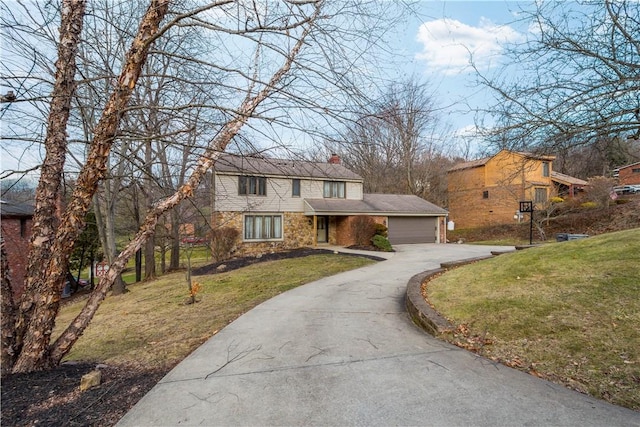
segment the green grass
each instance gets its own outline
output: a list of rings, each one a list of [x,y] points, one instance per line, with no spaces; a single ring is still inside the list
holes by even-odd
[[[513,253],[450,271],[427,284],[427,297],[437,310],[459,326],[457,331],[445,335],[445,339],[479,352],[484,355],[622,406],[640,410],[640,228],[570,242],[554,243]]]
[[[119,296],[109,296],[102,304],[90,325],[64,360],[80,360],[119,364],[140,364],[148,368],[157,367],[166,368],[174,365],[223,327],[243,313],[269,298],[285,291],[320,278],[367,265],[373,262],[367,258],[330,254],[259,263],[237,270],[209,276],[195,276],[193,280],[201,285],[197,304],[185,304],[189,295],[184,271],[166,275],[156,280],[129,285],[129,292]],[[61,333],[61,325],[67,325],[83,306],[84,300],[63,306],[57,320],[58,327],[53,335]]]

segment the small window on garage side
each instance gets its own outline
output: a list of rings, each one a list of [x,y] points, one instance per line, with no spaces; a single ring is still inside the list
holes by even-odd
[[[488,199],[489,197],[489,192],[488,190],[484,190],[482,194],[482,198],[484,199]]]
[[[292,179],[292,197],[300,197],[301,193],[300,192],[300,179]]]

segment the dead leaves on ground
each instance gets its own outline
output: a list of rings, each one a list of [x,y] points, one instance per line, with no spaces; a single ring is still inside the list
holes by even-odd
[[[486,331],[481,335],[472,333],[467,324],[462,324],[457,326],[455,330],[449,331],[444,333],[444,338],[448,341],[457,346],[510,367],[526,372],[539,378],[545,378],[546,376],[538,371],[535,362],[529,362],[514,354],[508,354],[502,357],[492,354],[491,347],[495,342],[494,338],[490,337]]]

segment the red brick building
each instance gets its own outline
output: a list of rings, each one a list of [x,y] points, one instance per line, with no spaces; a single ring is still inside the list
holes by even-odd
[[[2,235],[5,241],[5,246],[9,264],[11,283],[15,298],[22,294],[27,266],[27,258],[32,225],[33,210],[33,206],[26,204],[4,201],[0,201],[0,226]]]
[[[614,171],[614,176],[617,177],[619,185],[640,185],[640,162],[639,162],[628,165],[619,168]]]

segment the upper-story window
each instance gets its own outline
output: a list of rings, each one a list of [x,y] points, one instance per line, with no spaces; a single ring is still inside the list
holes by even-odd
[[[324,198],[345,198],[345,189],[346,183],[342,181],[324,181],[324,189],[323,194]]]
[[[246,176],[239,176],[239,195],[253,195],[266,196],[266,177]]]
[[[550,166],[549,162],[543,162],[542,165],[542,173],[543,177],[549,177],[550,175]]]
[[[301,193],[300,188],[300,179],[292,179],[292,197],[300,197]]]

